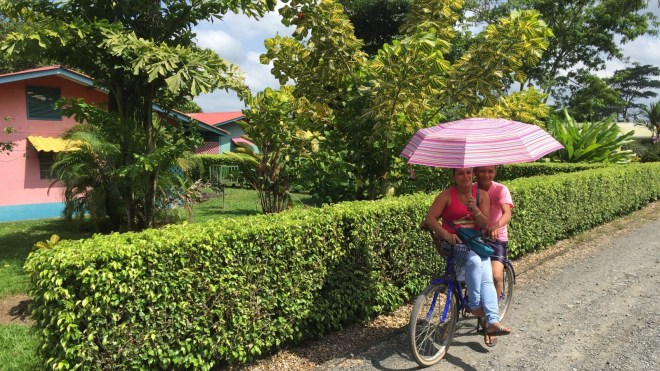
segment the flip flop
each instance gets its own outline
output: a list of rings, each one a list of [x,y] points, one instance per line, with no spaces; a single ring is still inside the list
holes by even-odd
[[[511,330],[504,327],[505,326],[500,326],[499,329],[498,329],[494,331],[486,331],[486,335],[495,336],[500,336],[509,335],[511,332]]]
[[[487,337],[491,336],[489,335],[485,335],[484,337],[484,341],[486,345],[486,346],[490,347],[494,347],[497,345],[498,339],[497,337],[493,338],[494,337],[490,337],[490,342],[491,343],[487,342]]]

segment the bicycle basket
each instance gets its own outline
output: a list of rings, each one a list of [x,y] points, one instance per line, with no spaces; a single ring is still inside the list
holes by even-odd
[[[452,269],[457,277],[462,275],[466,263],[468,259],[469,251],[470,251],[469,247],[463,244],[450,245],[449,243],[443,241],[440,243],[442,252],[441,255],[448,257],[451,256]]]

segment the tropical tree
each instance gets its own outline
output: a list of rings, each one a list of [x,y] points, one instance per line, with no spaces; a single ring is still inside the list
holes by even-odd
[[[644,104],[638,102],[641,100],[648,100],[657,96],[656,90],[660,88],[660,80],[656,78],[660,77],[660,67],[649,65],[642,65],[634,62],[634,66],[615,71],[612,77],[606,80],[610,86],[620,92],[622,100],[627,103],[619,113],[624,120],[629,120],[630,112],[635,113],[644,108]]]
[[[164,125],[160,131],[154,127],[153,112],[154,102],[167,111],[183,100],[220,88],[235,90],[240,97],[247,98],[250,94],[237,67],[224,60],[211,50],[197,48],[191,27],[201,21],[219,19],[228,11],[239,12],[255,17],[274,7],[274,0],[220,0],[196,1],[178,0],[133,2],[129,1],[81,0],[64,1],[34,0],[27,1],[0,0],[0,13],[16,22],[40,25],[32,28],[21,26],[18,30],[7,35],[1,43],[0,50],[9,55],[41,55],[87,74],[109,91],[109,111],[116,113],[126,132],[140,131],[144,141],[143,147],[121,148],[121,152],[133,157],[136,165],[143,174],[140,184],[131,185],[130,194],[140,194],[144,199],[143,217],[128,228],[142,228],[152,226],[155,217],[157,185],[160,174],[171,165],[162,163],[162,152],[169,153],[178,146],[162,141],[159,135],[171,129],[178,130],[176,125]],[[157,147],[158,142],[170,148],[163,150]],[[134,192],[133,188],[140,188],[140,192]]]
[[[338,0],[354,27],[354,33],[356,37],[364,42],[362,50],[371,56],[375,55],[384,44],[389,43],[400,36],[399,29],[405,18],[410,6],[410,0]]]
[[[297,178],[298,169],[301,159],[311,151],[313,133],[299,129],[303,125],[298,120],[306,118],[305,113],[307,103],[305,99],[297,99],[292,95],[293,87],[289,86],[282,86],[279,91],[268,88],[256,95],[250,102],[250,109],[244,111],[246,119],[239,123],[244,130],[245,138],[249,139],[254,145],[246,143],[238,143],[242,148],[241,152],[249,156],[241,156],[230,153],[237,161],[244,178],[257,190],[263,213],[276,213],[287,209],[291,203],[290,191],[293,183]]]
[[[564,109],[564,118],[552,117],[548,124],[549,132],[565,147],[552,153],[549,158],[563,162],[614,163],[624,163],[629,162],[635,154],[630,150],[623,150],[622,146],[632,141],[633,131],[622,135],[613,115],[604,120],[592,122],[587,121],[579,123]]]
[[[95,126],[81,124],[69,130],[64,137],[79,142],[76,149],[58,154],[51,170],[56,179],[52,185],[60,184],[64,186],[65,207],[64,215],[67,220],[74,218],[81,219],[88,213],[96,230],[106,226],[111,230],[118,230],[126,216],[124,208],[126,203],[122,196],[122,190],[128,186],[127,182],[119,174],[122,161],[122,154],[119,145],[107,141],[102,132]]]
[[[76,149],[58,154],[52,168],[54,178],[53,185],[60,184],[64,186],[65,204],[65,218],[70,219],[76,217],[81,218],[89,212],[95,227],[110,230],[126,229],[131,225],[144,218],[145,200],[142,188],[134,188],[132,184],[141,183],[147,175],[143,170],[144,164],[134,158],[134,154],[144,147],[146,140],[138,125],[132,125],[130,132],[123,121],[117,119],[117,113],[87,104],[80,99],[59,103],[64,106],[63,112],[74,117],[79,123],[67,132],[64,137],[76,142]],[[190,128],[180,128],[174,131],[167,122],[154,117],[153,127],[159,131],[156,155],[158,159],[157,165],[167,169],[160,175],[156,195],[156,214],[168,209],[181,199],[180,195],[185,192],[187,187],[180,190],[180,178],[186,179],[185,175],[198,164],[192,157],[191,148],[201,143],[201,137],[185,132]]]
[[[554,35],[549,41],[549,46],[543,53],[538,64],[524,68],[529,78],[521,85],[521,89],[532,83],[541,87],[544,93],[554,97],[554,92],[559,88],[568,84],[569,80],[563,75],[563,71],[569,71],[579,65],[590,71],[603,69],[607,60],[624,58],[621,45],[644,35],[656,35],[655,22],[658,18],[652,13],[644,11],[648,2],[644,0],[633,0],[629,1],[611,0],[510,0],[506,1],[482,1],[488,4],[483,11],[478,13],[480,20],[488,22],[508,14],[513,10],[536,10],[552,30]]]
[[[641,120],[638,121],[638,123],[648,128],[651,132],[651,137],[654,143],[660,142],[660,101],[654,103],[650,103],[647,107],[643,107],[641,111]]]
[[[627,104],[621,97],[621,92],[608,85],[607,80],[594,75],[584,69],[580,69],[567,75],[571,78],[571,84],[567,86],[567,94],[562,97],[561,101],[572,117],[579,121],[598,121],[606,118],[621,111]]]
[[[42,57],[34,56],[28,56],[12,55],[5,53],[0,53],[0,74],[15,72],[53,64],[53,62]],[[16,32],[20,29],[25,26],[22,22],[18,22],[4,17],[0,14],[0,40],[1,40],[11,33]]]
[[[546,123],[546,119],[550,113],[548,106],[542,103],[546,95],[531,87],[530,89],[522,92],[515,92],[505,97],[501,97],[495,106],[485,107],[474,116],[479,117],[504,118],[535,125],[545,129]]]
[[[516,12],[487,27],[458,59],[452,62],[444,58],[452,49],[451,41],[458,37],[454,27],[462,12],[462,0],[443,1],[422,0],[414,3],[401,27],[401,37],[384,45],[372,59],[368,58],[341,6],[330,0],[320,2],[296,0],[279,9],[284,24],[297,26],[292,37],[276,37],[265,41],[267,51],[262,57],[262,63],[273,63],[272,72],[283,84],[290,80],[296,84],[292,95],[315,103],[320,109],[329,110],[333,119],[320,122],[309,120],[310,130],[324,133],[325,140],[321,142],[321,154],[328,162],[316,167],[347,172],[340,175],[330,175],[335,185],[341,179],[345,187],[343,194],[353,194],[355,198],[375,198],[391,192],[395,160],[407,140],[417,129],[431,125],[442,119],[475,114],[483,107],[496,105],[506,93],[507,80],[525,81],[526,77],[522,72],[522,66],[535,63],[547,44],[546,37],[552,34],[535,12]],[[323,182],[330,174],[324,172],[312,178]]]

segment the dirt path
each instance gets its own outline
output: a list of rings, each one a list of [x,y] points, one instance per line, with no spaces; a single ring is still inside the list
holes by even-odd
[[[15,324],[30,325],[32,322],[28,315],[28,295],[14,295],[11,296],[0,298],[0,324]]]

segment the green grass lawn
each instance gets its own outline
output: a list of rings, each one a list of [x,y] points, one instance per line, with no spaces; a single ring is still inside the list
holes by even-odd
[[[54,234],[58,234],[64,239],[79,239],[91,236],[90,232],[79,231],[77,226],[70,226],[61,219],[45,219],[45,220],[10,222],[0,223],[0,282],[4,283],[0,288],[0,297],[27,292],[27,277],[23,270],[23,265],[35,242],[48,239]]]
[[[4,371],[15,371],[35,370],[40,369],[40,361],[37,356],[37,348],[38,344],[36,336],[32,332],[32,328],[24,325],[0,325],[0,369]]]

